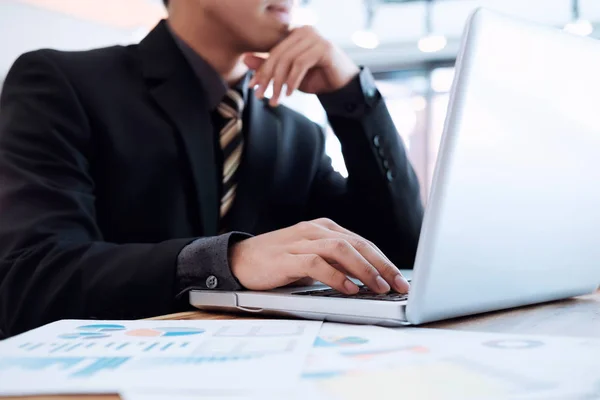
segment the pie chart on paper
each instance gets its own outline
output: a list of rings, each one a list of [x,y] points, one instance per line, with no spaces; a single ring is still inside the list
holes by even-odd
[[[109,332],[122,331],[126,329],[124,325],[110,324],[95,324],[91,325],[86,325],[77,327],[78,330],[83,331],[90,332],[105,333]]]
[[[102,339],[112,337],[116,334],[123,334],[127,336],[140,337],[181,337],[201,334],[206,331],[200,328],[186,327],[159,327],[132,329],[127,329],[125,325],[111,324],[91,324],[77,327],[75,331],[57,336],[62,339]]]
[[[113,324],[94,324],[92,325],[87,325],[76,327],[77,331],[60,335],[59,334],[59,338],[64,339],[99,339],[106,338],[110,337],[112,333],[125,330],[125,326],[121,325]]]
[[[127,336],[144,337],[176,337],[196,335],[201,334],[205,332],[205,330],[199,328],[183,327],[166,327],[162,328],[150,328],[138,329],[130,330],[125,333]]]

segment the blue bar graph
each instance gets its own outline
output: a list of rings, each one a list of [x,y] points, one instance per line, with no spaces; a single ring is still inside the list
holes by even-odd
[[[79,343],[75,344],[69,347],[64,350],[66,352],[68,352],[77,348],[81,346],[82,344],[83,343]]]
[[[47,368],[59,368],[64,371],[68,371],[70,377],[75,378],[89,378],[104,370],[116,370],[130,359],[130,357],[102,357],[98,358],[76,357],[6,357],[0,358],[0,372],[17,367],[30,371],[41,371]],[[91,361],[91,363],[82,367],[82,363]]]
[[[159,345],[159,344],[160,343],[156,342],[151,345],[147,347],[145,347],[147,348],[143,350],[146,352],[147,352],[151,350],[155,347]]]
[[[0,357],[0,372],[13,368],[18,367],[28,371],[40,371],[50,367],[59,368],[62,370],[67,370],[74,367],[85,359],[84,358],[78,357],[34,357],[29,356],[25,357]]]
[[[50,351],[50,353],[54,353],[59,351],[60,350],[61,350],[66,347],[70,345],[68,344],[64,344],[62,345],[61,345],[57,347],[56,347]]]
[[[72,374],[71,373],[71,377],[78,378],[86,378],[91,377],[103,370],[114,370],[119,368],[119,367],[130,359],[129,357],[115,357],[113,358],[107,357],[97,359],[94,363]]]
[[[23,351],[30,352],[36,350],[42,350],[46,351],[50,354],[57,353],[78,352],[88,349],[100,349],[116,351],[126,351],[135,347],[140,349],[145,352],[164,352],[178,348],[189,348],[194,342],[162,342],[158,341],[154,342],[144,341],[117,341],[113,342],[91,341],[93,342],[68,340],[53,343],[47,342],[29,342],[18,345],[18,348]]]
[[[145,369],[155,367],[155,366],[196,365],[211,363],[220,363],[236,361],[246,361],[263,357],[265,354],[243,355],[238,355],[214,356],[212,357],[197,357],[193,356],[189,357],[166,357],[146,358],[143,364],[137,364],[135,368]]]

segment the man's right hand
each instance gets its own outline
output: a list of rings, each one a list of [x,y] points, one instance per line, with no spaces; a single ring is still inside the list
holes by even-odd
[[[268,290],[288,285],[307,278],[312,278],[347,294],[356,294],[359,289],[348,277],[357,278],[375,292],[386,293],[392,289],[401,293],[408,293],[409,285],[399,271],[381,251],[371,242],[345,229],[328,219],[321,219],[309,222],[303,222],[291,227],[253,237],[233,245],[230,251],[230,263],[233,274],[245,288],[252,290]]]

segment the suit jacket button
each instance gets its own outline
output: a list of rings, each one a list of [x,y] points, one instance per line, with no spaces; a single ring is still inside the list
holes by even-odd
[[[374,136],[373,141],[374,146],[378,148],[380,147],[380,139],[379,135],[375,135],[377,136]]]
[[[389,168],[389,164],[388,160],[384,159],[382,165],[383,163],[383,167],[387,170]]]
[[[210,289],[214,289],[217,287],[218,283],[218,279],[213,274],[206,279],[206,286]]]
[[[389,182],[391,182],[392,181],[394,177],[392,172],[388,170],[386,174],[386,177]]]

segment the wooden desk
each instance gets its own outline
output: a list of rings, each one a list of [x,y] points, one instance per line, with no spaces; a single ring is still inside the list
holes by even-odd
[[[590,337],[600,337],[600,290],[594,294],[542,305],[525,307],[513,310],[496,312],[482,315],[424,325],[425,327],[472,331],[524,334],[554,335],[563,336]],[[235,315],[200,312],[188,312],[152,318],[156,320],[209,320],[250,318],[246,315]],[[72,400],[119,400],[119,396],[57,396],[29,397],[24,399],[47,400],[67,399]],[[6,398],[11,400],[16,398]]]

